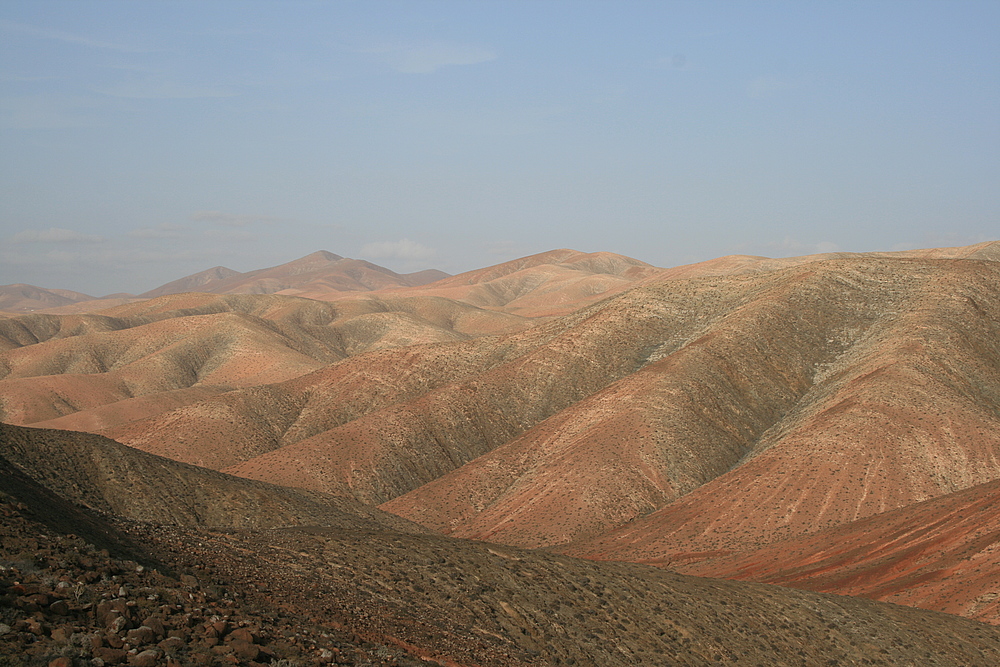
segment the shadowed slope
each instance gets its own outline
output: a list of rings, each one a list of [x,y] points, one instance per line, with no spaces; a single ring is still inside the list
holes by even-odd
[[[185,526],[260,528],[288,525],[315,524],[343,527],[388,527],[404,531],[420,529],[393,516],[347,500],[237,478],[141,452],[97,435],[31,428],[0,424],[0,456],[38,483],[68,500],[117,517]]]
[[[129,324],[108,316],[98,315],[72,315],[32,314],[30,315],[16,315],[0,320],[0,351],[4,351],[48,341],[91,333],[113,331],[127,328]]]
[[[1000,569],[1000,514],[996,509],[1000,501],[1000,481],[995,481],[814,533],[780,541],[757,550],[711,559],[678,568],[694,575],[751,580],[823,592],[859,596],[956,614],[1000,625],[1000,587],[996,576]]]
[[[444,384],[472,375],[500,362],[514,348],[470,341],[451,345],[425,345],[378,351],[352,358],[288,382],[237,391],[107,431],[108,435],[137,448],[213,468],[224,468],[347,423],[398,402],[412,399]],[[464,355],[454,355],[456,349],[469,351]]]
[[[164,320],[119,331],[84,334],[9,350],[0,357],[0,413],[7,421],[25,424],[58,417],[68,413],[138,396],[174,390],[195,385],[248,386],[285,379],[309,372],[338,357],[327,349],[326,359],[318,360],[306,352],[311,351],[255,318],[233,312]]]
[[[615,329],[646,330],[647,337],[653,335],[650,322],[627,322],[612,311],[592,318],[586,313],[536,327],[518,334],[443,345],[420,346],[369,353],[340,363],[294,381],[234,393],[111,432],[113,436],[132,445],[195,462],[206,456],[205,464],[215,466],[224,457],[236,457],[225,465],[249,458],[243,450],[268,450],[302,441],[368,415],[371,427],[382,437],[386,456],[402,455],[418,469],[423,465],[415,460],[429,451],[436,467],[444,458],[445,471],[455,466],[452,456],[469,460],[493,442],[501,442],[523,428],[521,421],[535,422],[593,390],[628,371],[640,364],[644,349],[641,345],[617,350],[603,350],[596,335],[588,337],[585,345],[576,346],[575,325],[602,330],[617,339],[625,334]],[[569,368],[585,372],[588,380],[573,388],[559,383],[559,376]],[[573,352],[556,356],[545,346],[552,342],[559,348]],[[400,440],[414,444],[393,454]],[[401,431],[391,433],[388,424],[400,423]],[[518,406],[515,411],[503,414],[506,405]],[[178,442],[188,454],[177,452]],[[174,449],[167,451],[156,449],[165,445]],[[344,489],[342,479],[333,488]],[[307,481],[296,473],[300,485]]]
[[[845,663],[991,666],[1000,658],[1000,635],[995,628],[957,617],[879,603],[743,582],[700,579],[631,564],[594,562],[430,535],[408,534],[345,514],[333,516],[332,525],[272,529],[208,531],[190,525],[206,522],[197,503],[184,504],[190,492],[203,494],[196,499],[245,517],[244,525],[267,525],[277,503],[257,502],[269,487],[231,479],[238,491],[220,483],[225,477],[143,455],[97,437],[0,425],[0,470],[10,456],[20,463],[0,488],[14,492],[20,506],[0,497],[0,558],[4,562],[3,583],[16,602],[5,609],[5,622],[28,628],[27,591],[61,601],[62,607],[36,605],[32,618],[56,629],[61,624],[106,640],[126,638],[139,652],[169,630],[178,640],[161,648],[195,664],[211,658],[213,644],[262,657],[309,654],[280,639],[278,628],[296,638],[305,633],[308,647],[331,646],[338,661],[415,665],[412,655],[455,666],[503,667],[572,664],[624,667],[634,665],[752,665]],[[44,661],[58,655],[87,659],[100,656],[89,639],[73,652],[57,633],[6,632],[0,639],[0,651]],[[133,562],[111,561],[76,538],[50,533],[67,529],[54,514],[61,508],[86,521],[80,528],[142,552],[137,559],[180,576],[180,581]],[[51,489],[99,506],[133,502],[132,515],[157,515],[146,496],[168,503],[175,511],[158,515],[182,527],[115,521],[81,512],[51,493]],[[142,619],[153,640],[107,628],[108,608],[125,603],[118,611],[127,622]],[[218,633],[241,631],[246,647],[230,640],[203,642],[209,625]],[[173,471],[149,486],[147,462]],[[95,461],[118,485],[95,485]],[[71,592],[50,585],[57,579],[78,583]],[[67,453],[66,461],[49,461],[60,447]],[[29,520],[32,515],[49,520],[47,528]],[[222,613],[229,622],[215,625]]]
[[[877,420],[845,450],[836,425],[818,438],[807,415],[823,413],[871,384],[871,401],[896,388],[870,376],[871,369],[895,363],[900,373],[929,368],[962,348],[951,346],[906,360],[911,330],[925,331],[928,338],[994,339],[991,315],[977,315],[972,305],[954,312],[938,297],[963,289],[993,312],[1000,285],[994,263],[850,259],[743,277],[674,281],[633,291],[574,315],[517,335],[436,348],[432,355],[412,365],[401,352],[341,362],[319,393],[307,383],[259,388],[211,400],[111,434],[141,448],[254,478],[382,502],[432,482],[409,502],[401,499],[386,507],[441,530],[518,544],[549,545],[598,533],[663,506],[685,516],[670,549],[696,551],[744,547],[850,520],[998,477],[1000,467],[983,446],[956,432],[957,446],[927,449],[934,432],[900,431],[895,442],[870,445],[886,432]],[[953,412],[965,434],[991,427],[990,407],[946,384],[923,388],[910,377],[904,404],[917,420],[931,400]],[[966,381],[990,388],[991,352],[969,349]],[[495,449],[494,453],[439,483],[434,480]],[[369,388],[354,396],[346,388],[362,387],[378,376],[376,401]],[[656,557],[661,546],[650,546],[652,556],[629,552],[621,558]],[[450,357],[460,361],[458,374],[439,362]],[[661,542],[675,529],[650,528]],[[875,458],[894,470],[881,479]],[[827,480],[850,489],[837,495]],[[698,501],[714,503],[706,514]]]
[[[131,422],[204,400],[213,396],[230,391],[230,387],[218,386],[194,386],[170,391],[166,391],[104,404],[94,408],[80,410],[57,418],[44,420],[30,423],[33,427],[100,433]]]
[[[529,546],[549,545],[601,531],[659,507],[713,479],[735,465],[753,443],[809,389],[813,367],[836,357],[848,342],[833,333],[846,327],[865,328],[874,318],[860,291],[841,279],[842,267],[756,278],[716,279],[672,283],[637,289],[615,300],[628,305],[623,320],[632,321],[643,311],[655,309],[678,330],[663,330],[659,346],[649,351],[643,368],[555,415],[521,436],[453,473],[385,505],[387,509],[455,535]],[[818,311],[818,304],[831,304],[822,316],[804,319],[789,316],[784,307],[793,300],[802,310]]]
[[[100,548],[107,549],[114,554],[133,558],[142,552],[142,547],[119,532],[98,516],[65,499],[39,483],[0,455],[0,508],[4,502],[18,503],[21,507],[21,512],[32,520],[57,533],[77,535]],[[10,516],[3,507],[0,511],[0,532],[10,523]],[[38,534],[44,531],[36,528],[30,532]],[[3,542],[0,551],[9,545]]]

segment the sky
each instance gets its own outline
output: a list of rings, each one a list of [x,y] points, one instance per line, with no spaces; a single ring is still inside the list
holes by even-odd
[[[2,0],[0,12],[0,284],[24,283],[91,293],[138,292],[219,264],[241,272],[280,264],[321,249],[404,272],[432,268],[457,273],[556,248],[616,252],[665,267],[734,254],[789,256],[837,250],[856,252],[966,245],[1000,237],[1000,1],[775,2],[519,0],[485,1],[88,1]]]

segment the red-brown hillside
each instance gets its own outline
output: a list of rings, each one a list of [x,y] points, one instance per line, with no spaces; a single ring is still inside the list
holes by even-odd
[[[76,412],[79,416],[50,426],[91,430],[94,424],[104,428],[178,407],[180,398],[195,400],[200,395],[178,390],[193,386],[226,390],[293,378],[363,351],[438,341],[454,341],[488,333],[525,328],[527,321],[517,316],[493,312],[437,297],[387,298],[365,297],[333,304],[279,295],[217,295],[190,293],[160,297],[85,315],[26,315],[0,320],[0,416],[16,424],[47,422]],[[88,416],[79,413],[98,409],[101,415]],[[121,402],[120,409],[106,407]]]
[[[661,284],[663,295],[694,286],[714,295],[743,293],[745,300],[726,303],[700,334],[658,351],[655,361],[445,477],[386,504],[382,507],[451,534],[526,546],[547,546],[595,535],[595,542],[570,545],[570,553],[622,560],[659,559],[671,554],[742,548],[852,520],[1000,477],[1000,387],[998,338],[1000,275],[994,262],[936,265],[906,260],[846,261],[813,264],[751,279],[717,279]],[[650,287],[630,292],[626,297],[650,302]],[[707,306],[693,294],[685,299],[708,318]],[[600,533],[634,518],[638,520],[603,538]]]
[[[563,315],[625,290],[641,281],[661,274],[663,270],[631,258],[607,252],[585,253],[573,250],[563,249],[546,252],[445,278],[421,287],[404,290],[406,294],[422,294],[442,296],[486,308],[497,309],[528,317]]]
[[[1000,519],[1000,481],[995,481],[811,534],[780,541],[757,550],[712,559],[688,565],[660,563],[687,573],[703,576],[750,580],[817,591],[864,597],[957,614],[1000,625],[1000,585],[996,576],[1000,569]]]
[[[322,492],[383,508],[441,533],[604,560],[624,560],[752,577],[734,564],[781,543],[790,560],[782,561],[803,586],[846,586],[846,590],[992,619],[991,601],[966,591],[957,577],[933,576],[933,567],[987,578],[1000,576],[981,535],[961,533],[971,524],[951,525],[947,499],[1000,480],[1000,261],[1000,241],[970,248],[770,260],[738,256],[666,272],[612,255],[556,251],[418,287],[364,293],[323,303],[277,295],[173,295],[119,307],[98,315],[66,317],[31,316],[2,320],[0,400],[19,414],[53,414],[41,424],[92,428],[149,452],[271,483]],[[874,562],[852,564],[822,543],[795,540],[838,539],[860,552],[866,533],[888,545],[882,555],[899,560],[890,573]],[[251,362],[276,361],[286,349],[304,356],[303,369],[276,362],[275,372],[289,372],[275,383],[247,372]],[[893,534],[920,531],[892,513],[914,508],[928,532],[926,541],[893,542]],[[832,567],[815,573],[801,557],[808,548],[826,550]],[[221,345],[219,322],[239,322],[239,341]],[[183,382],[166,360],[193,363],[193,381]],[[852,589],[835,573],[856,573],[872,585]],[[611,281],[601,294],[578,289],[595,281]],[[952,541],[935,538],[935,511]],[[972,513],[986,512],[987,503],[967,497]],[[175,335],[183,323],[192,323],[188,339]],[[913,548],[924,554],[918,564],[906,559]],[[761,577],[785,576],[762,568]]]

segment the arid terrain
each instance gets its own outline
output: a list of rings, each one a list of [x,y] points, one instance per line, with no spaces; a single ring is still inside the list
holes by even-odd
[[[1000,634],[991,626],[954,616],[847,597],[831,596],[766,585],[690,577],[640,565],[595,562],[436,535],[374,510],[324,500],[322,496],[292,492],[152,457],[93,435],[5,426],[0,441],[3,605],[0,609],[0,649],[11,664],[85,664],[98,657],[105,664],[249,664],[466,665],[767,665],[862,664],[991,665],[1000,659]],[[54,450],[69,449],[68,462],[55,461]],[[236,522],[257,524],[256,528],[230,526]]]
[[[119,651],[108,661],[190,664],[274,663],[505,665],[843,664],[988,665],[1000,663],[1000,399],[1000,241],[970,247],[777,259],[738,256],[663,270],[616,254],[558,250],[455,276],[429,271],[406,275],[322,251],[278,267],[243,273],[217,267],[142,294],[101,298],[21,284],[0,290],[0,454],[5,472],[2,651],[26,653],[25,664],[92,659],[98,647]],[[162,632],[135,632],[151,613]],[[124,600],[119,614],[110,614],[107,601]],[[128,580],[121,595],[108,580]]]

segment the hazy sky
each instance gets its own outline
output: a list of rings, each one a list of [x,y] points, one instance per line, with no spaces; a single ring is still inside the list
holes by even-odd
[[[406,271],[434,267],[454,273],[558,247],[619,252],[665,267],[735,253],[787,256],[830,250],[867,251],[968,244],[1000,237],[1000,1],[599,2],[567,1],[115,2],[2,1],[0,9],[0,283],[24,282],[97,294],[144,291],[169,280],[219,264],[241,271],[279,264],[320,249]]]

